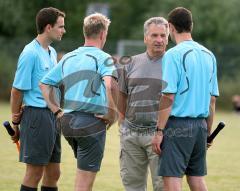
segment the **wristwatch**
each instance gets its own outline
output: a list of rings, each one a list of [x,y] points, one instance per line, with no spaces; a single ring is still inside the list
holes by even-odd
[[[55,117],[56,116],[61,112],[62,112],[62,109],[60,108],[55,112],[54,113]]]

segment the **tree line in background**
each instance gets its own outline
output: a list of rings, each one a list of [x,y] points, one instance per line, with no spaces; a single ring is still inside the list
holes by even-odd
[[[204,0],[140,0],[97,0],[39,0],[0,0],[0,72],[0,99],[9,99],[11,85],[16,67],[17,59],[24,45],[36,36],[35,21],[35,15],[41,8],[52,6],[58,8],[66,13],[65,23],[67,32],[63,38],[62,43],[56,44],[57,50],[68,51],[77,47],[83,43],[82,28],[83,19],[86,15],[86,10],[89,4],[94,2],[103,3],[108,3],[110,10],[110,18],[112,22],[109,31],[108,40],[106,49],[112,54],[115,54],[116,42],[121,39],[143,39],[143,22],[150,17],[157,16],[167,17],[169,11],[178,6],[183,6],[191,10],[193,14],[194,26],[193,34],[194,40],[199,41],[214,52],[217,58],[221,92],[221,96],[219,100],[221,106],[228,107],[231,95],[235,93],[240,93],[238,77],[240,73],[240,56],[237,54],[240,47],[240,26],[237,21],[240,17],[240,13],[238,9],[240,5],[240,1],[236,0],[210,0],[212,1]]]

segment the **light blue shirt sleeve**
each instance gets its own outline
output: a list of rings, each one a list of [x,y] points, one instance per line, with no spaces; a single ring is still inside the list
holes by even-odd
[[[102,77],[107,76],[112,76],[116,78],[117,79],[118,77],[116,67],[115,67],[113,59],[110,57],[109,57],[105,59],[103,63],[104,64],[101,64],[99,68],[99,72]]]
[[[164,85],[163,87],[165,87],[162,91],[162,93],[173,93],[173,94],[177,93],[179,80],[180,76],[178,66],[178,62],[180,62],[180,60],[176,54],[177,53],[173,54],[170,52],[166,52],[163,58],[162,65],[162,78]]]
[[[13,87],[22,90],[31,90],[32,88],[32,75],[34,67],[36,60],[36,55],[34,52],[30,51],[23,51],[20,56],[18,62],[17,68],[13,84]]]
[[[217,66],[215,56],[214,59],[214,71],[212,79],[212,88],[211,95],[214,96],[219,96],[218,82],[217,77]]]
[[[41,83],[53,86],[58,86],[62,80],[63,79],[62,68],[62,63],[61,61],[56,65],[42,78]]]

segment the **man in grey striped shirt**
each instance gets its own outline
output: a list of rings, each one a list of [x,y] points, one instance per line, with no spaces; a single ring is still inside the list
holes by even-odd
[[[121,150],[120,157],[120,170],[122,181],[126,191],[147,191],[147,181],[148,167],[150,167],[153,187],[154,191],[163,191],[162,178],[157,176],[159,156],[152,152],[151,141],[154,134],[156,125],[162,86],[161,76],[162,58],[168,43],[168,36],[169,34],[168,23],[163,17],[154,17],[147,20],[144,24],[144,42],[146,46],[146,52],[132,57],[130,63],[124,66],[120,73],[119,82],[120,93],[119,98],[119,103],[118,107],[119,111],[119,121],[121,134],[120,137]]]

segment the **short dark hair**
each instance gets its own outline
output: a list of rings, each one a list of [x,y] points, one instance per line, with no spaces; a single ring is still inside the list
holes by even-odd
[[[168,22],[174,25],[174,26],[178,33],[187,32],[191,32],[192,30],[193,23],[192,18],[192,12],[187,9],[183,7],[178,7],[174,9],[168,14]]]
[[[61,11],[56,8],[50,7],[46,8],[44,8],[39,11],[36,16],[36,24],[37,32],[38,34],[42,34],[44,31],[44,29],[49,23],[51,26],[55,26],[53,25],[56,24],[58,17],[65,17],[65,13]]]

